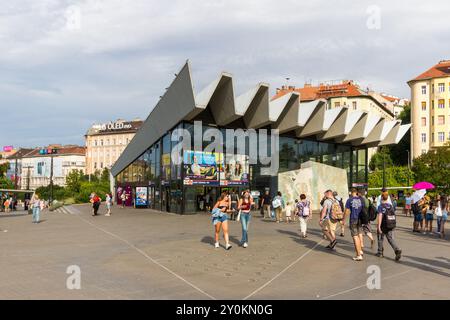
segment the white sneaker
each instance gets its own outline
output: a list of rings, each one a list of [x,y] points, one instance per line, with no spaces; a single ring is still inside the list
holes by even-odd
[[[220,247],[219,242],[216,242],[215,244],[215,248],[219,248]]]
[[[228,244],[227,244],[225,248],[227,249],[225,250],[227,250],[231,249],[232,245]]]
[[[245,242],[243,245],[244,248],[247,248],[248,246],[247,242],[246,244]]]

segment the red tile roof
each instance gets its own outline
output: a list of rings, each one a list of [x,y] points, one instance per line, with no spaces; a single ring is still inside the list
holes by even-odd
[[[300,93],[300,101],[310,101],[322,98],[326,99],[333,97],[352,97],[366,95],[360,88],[351,81],[346,81],[340,84],[312,86],[306,84],[304,88],[286,87],[281,88],[283,89],[278,90],[276,95],[271,99],[274,100],[290,92],[294,91]]]
[[[86,147],[80,146],[58,146],[60,147],[53,146],[49,146],[51,147],[37,148],[35,149],[23,156],[24,157],[34,157],[47,156],[45,155],[41,155],[40,152],[41,149],[56,148],[58,153],[54,156],[69,155],[77,155],[84,156],[86,153]]]
[[[408,82],[408,83],[420,80],[430,79],[434,78],[445,77],[450,77],[450,60],[443,60],[415,78],[409,81]]]

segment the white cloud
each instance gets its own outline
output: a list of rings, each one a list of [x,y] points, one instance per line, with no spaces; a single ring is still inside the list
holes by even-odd
[[[116,0],[18,0],[5,3],[0,8],[0,110],[5,110],[20,123],[23,117],[41,118],[39,122],[27,122],[27,130],[18,130],[13,121],[0,120],[0,126],[9,132],[0,136],[0,144],[23,144],[30,132],[42,132],[43,142],[46,136],[59,136],[65,142],[82,142],[82,135],[91,122],[119,118],[146,117],[183,62],[189,58],[192,62],[197,91],[223,71],[235,74],[238,94],[262,81],[271,83],[273,88],[283,83],[285,77],[291,77],[291,84],[302,85],[305,80],[318,81],[347,78],[371,85],[376,89],[397,95],[408,96],[409,90],[405,82],[441,59],[449,52],[448,1],[436,0],[432,4],[418,0],[408,1],[331,1],[207,0],[174,1]],[[366,10],[371,4],[381,8],[381,30],[370,30],[366,28],[367,15]],[[50,120],[53,116],[60,122],[66,119],[67,125],[55,126]],[[69,15],[79,11],[79,27]],[[81,137],[76,141],[76,129]]]

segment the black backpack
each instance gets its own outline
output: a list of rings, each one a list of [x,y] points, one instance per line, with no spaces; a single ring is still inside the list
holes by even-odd
[[[377,209],[376,208],[373,204],[369,204],[368,213],[368,218],[371,222],[375,221],[378,215]]]
[[[386,209],[386,211],[383,218],[384,222],[384,228],[389,231],[390,231],[396,228],[396,217],[394,209],[392,205],[389,205]]]

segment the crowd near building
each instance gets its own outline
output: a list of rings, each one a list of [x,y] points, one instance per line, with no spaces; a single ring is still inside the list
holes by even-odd
[[[442,146],[450,141],[450,60],[443,60],[415,78],[408,82],[411,89],[411,121],[413,124],[412,129],[411,152],[415,159],[422,154]]]
[[[142,124],[141,119],[136,119],[132,121],[127,121],[120,119],[118,121],[102,124],[94,124],[87,132],[85,136],[86,148],[86,174],[93,174],[97,171],[101,171],[105,168],[110,169],[126,147]]]
[[[305,163],[312,162],[339,169],[345,172],[343,181],[346,189],[354,185],[368,183],[368,148],[398,143],[411,127],[394,119],[394,114],[384,106],[377,104],[380,110],[365,109],[361,99],[340,104],[323,94],[302,101],[302,91],[290,89],[283,93],[279,90],[274,99],[270,98],[268,84],[260,83],[243,94],[235,96],[233,78],[230,73],[223,73],[203,90],[196,94],[191,78],[190,65],[186,63],[148,117],[138,132],[111,169],[112,174],[115,178],[114,190],[119,204],[123,193],[130,202],[159,210],[180,213],[193,213],[202,210],[204,203],[216,199],[221,192],[233,189],[237,191],[249,188],[255,196],[267,190],[279,190],[279,173],[300,170]],[[250,146],[247,142],[245,151],[235,149],[231,151],[232,162],[226,163],[224,153],[203,151],[209,142],[204,141],[200,148],[182,149],[181,164],[171,156],[179,143],[174,137],[181,129],[189,132],[192,139],[190,146],[195,146],[195,131],[199,124],[204,135],[212,128],[224,132],[228,129],[241,130],[258,130],[258,142],[253,144],[261,151],[259,141],[271,139],[263,135],[277,130],[279,137],[279,148],[275,150],[279,163],[276,172],[267,173],[263,164],[253,164],[248,162]],[[318,170],[326,175],[326,170]],[[367,98],[375,104],[374,100]]]

